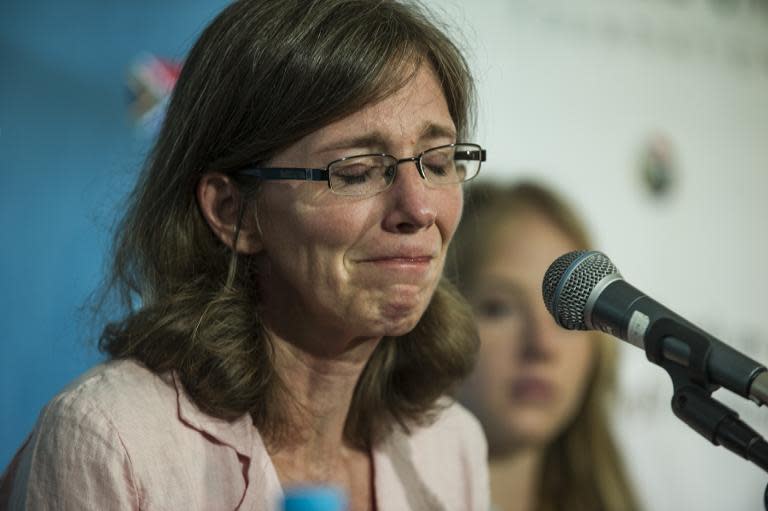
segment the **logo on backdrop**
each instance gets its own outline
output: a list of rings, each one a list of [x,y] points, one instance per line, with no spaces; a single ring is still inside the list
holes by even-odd
[[[644,187],[653,197],[667,197],[676,185],[677,177],[673,144],[668,136],[658,134],[651,137],[642,148],[640,162],[640,176]]]
[[[129,69],[127,80],[127,85],[129,93],[129,106],[130,114],[134,124],[139,132],[147,136],[152,137],[157,134],[162,123],[170,96],[180,73],[182,64],[178,62],[161,58],[151,54],[142,54],[134,60]]]

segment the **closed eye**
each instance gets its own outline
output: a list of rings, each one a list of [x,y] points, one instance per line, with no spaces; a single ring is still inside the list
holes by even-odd
[[[356,184],[365,183],[371,176],[374,170],[373,167],[366,165],[350,165],[343,167],[334,169],[334,176],[339,179],[345,184]]]
[[[429,156],[422,159],[422,164],[425,170],[434,175],[440,176],[444,176],[452,172],[453,172],[454,163],[452,159],[449,155],[443,152],[438,152],[435,154],[429,154]]]

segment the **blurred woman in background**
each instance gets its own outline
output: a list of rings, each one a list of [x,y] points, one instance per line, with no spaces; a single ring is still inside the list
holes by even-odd
[[[552,192],[536,184],[498,185],[480,183],[469,187],[464,216],[452,248],[452,274],[474,308],[481,340],[478,364],[463,388],[459,399],[479,417],[488,437],[492,500],[497,509],[506,511],[557,510],[635,510],[637,506],[609,427],[606,407],[614,385],[615,361],[614,342],[595,332],[571,332],[558,327],[546,310],[540,291],[544,273],[554,259],[569,251],[589,248],[591,244],[583,224],[569,207]]]

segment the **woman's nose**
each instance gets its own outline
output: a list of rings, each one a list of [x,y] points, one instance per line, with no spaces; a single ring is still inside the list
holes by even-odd
[[[435,190],[429,187],[424,179],[420,176],[416,162],[412,161],[403,162],[398,166],[394,181],[390,189],[385,192],[388,196],[388,204],[387,213],[384,219],[384,228],[391,232],[402,232],[406,233],[415,232],[430,227],[436,221],[436,201]]]
[[[542,303],[540,306],[536,305],[532,305],[528,314],[527,324],[525,330],[525,342],[524,351],[527,356],[534,358],[549,358],[556,352],[558,339],[556,333],[559,328]]]

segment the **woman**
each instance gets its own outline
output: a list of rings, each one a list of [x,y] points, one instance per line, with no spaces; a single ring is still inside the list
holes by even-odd
[[[391,1],[339,0],[243,0],[230,5],[205,29],[185,62],[159,138],[118,229],[111,284],[128,310],[124,318],[105,327],[100,345],[112,360],[94,369],[50,402],[0,484],[0,507],[46,509],[274,509],[284,487],[308,483],[340,486],[348,495],[351,509],[487,509],[485,441],[478,423],[458,405],[442,397],[472,368],[477,341],[470,309],[441,277],[446,251],[462,212],[462,182],[476,176],[485,153],[477,145],[463,145],[470,123],[472,84],[466,63],[455,46],[419,9]]]
[[[569,207],[557,196],[541,186],[525,183],[514,185],[478,184],[469,188],[464,219],[451,249],[456,252],[448,259],[457,266],[452,270],[474,308],[482,345],[477,366],[461,392],[461,401],[479,417],[488,437],[492,501],[498,510],[634,510],[636,506],[607,422],[605,406],[613,385],[615,360],[612,341],[592,332],[570,332],[558,327],[545,308],[541,294],[542,277],[551,262],[566,252],[591,246],[584,227]]]

